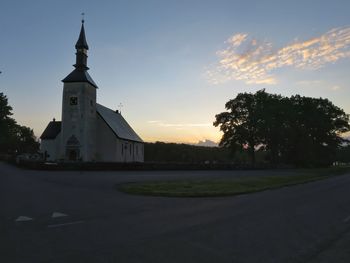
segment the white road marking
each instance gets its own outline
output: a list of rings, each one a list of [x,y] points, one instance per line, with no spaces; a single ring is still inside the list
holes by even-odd
[[[347,217],[343,220],[345,224],[346,223],[350,221],[350,216]]]
[[[53,212],[52,217],[52,218],[65,217],[69,215],[63,213],[57,212]]]
[[[60,227],[64,226],[77,224],[84,223],[84,221],[74,221],[76,222],[71,222],[60,224],[49,225],[46,227],[50,228],[53,228]]]
[[[17,222],[30,221],[34,219],[26,216],[20,216],[15,220]]]

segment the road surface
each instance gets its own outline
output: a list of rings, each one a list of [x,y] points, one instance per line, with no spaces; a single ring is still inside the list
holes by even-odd
[[[60,171],[56,172],[23,170],[0,162],[0,262],[48,262],[58,263],[69,262],[148,262],[152,263],[191,262],[276,262],[280,263],[297,262],[350,262],[350,174],[312,183],[235,197],[197,198],[172,198],[128,195],[115,190],[116,183],[163,179],[168,180],[190,178],[201,178],[287,174],[292,171],[221,171],[125,172],[80,172]]]

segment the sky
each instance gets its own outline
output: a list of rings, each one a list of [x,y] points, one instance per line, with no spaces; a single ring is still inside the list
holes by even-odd
[[[97,94],[97,102],[112,109],[120,109],[122,114],[144,141],[157,141],[191,143],[207,140],[218,142],[222,135],[217,127],[213,126],[215,115],[225,110],[224,104],[241,92],[254,92],[261,89],[286,96],[298,95],[327,98],[350,114],[350,1],[297,0],[291,1],[255,0],[236,1],[216,0],[147,0],[105,1],[1,0],[0,17],[1,42],[0,47],[0,91],[7,95],[18,123],[31,127],[39,137],[51,119],[61,120],[61,105],[63,86],[62,79],[72,71],[75,60],[75,46],[81,26],[81,13],[85,12],[85,28],[89,49],[88,57],[89,73],[99,87]]]

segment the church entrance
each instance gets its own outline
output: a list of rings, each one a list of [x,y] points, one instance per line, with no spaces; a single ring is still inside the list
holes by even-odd
[[[76,137],[73,134],[68,140],[66,146],[66,160],[71,161],[76,161],[80,160],[80,144]]]
[[[69,154],[68,158],[69,156],[69,161],[76,161],[78,159],[78,155],[77,150],[69,150]]]

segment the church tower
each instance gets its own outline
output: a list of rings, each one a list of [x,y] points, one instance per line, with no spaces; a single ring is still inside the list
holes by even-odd
[[[98,87],[88,73],[87,60],[87,52],[89,48],[85,37],[84,20],[82,20],[81,31],[77,42],[75,46],[76,52],[76,62],[74,65],[75,69],[65,78],[61,81],[64,83],[63,89],[62,108],[61,143],[60,152],[60,158],[66,161],[85,161],[83,162],[95,161],[96,157],[96,123],[97,119],[96,106],[96,90]]]

